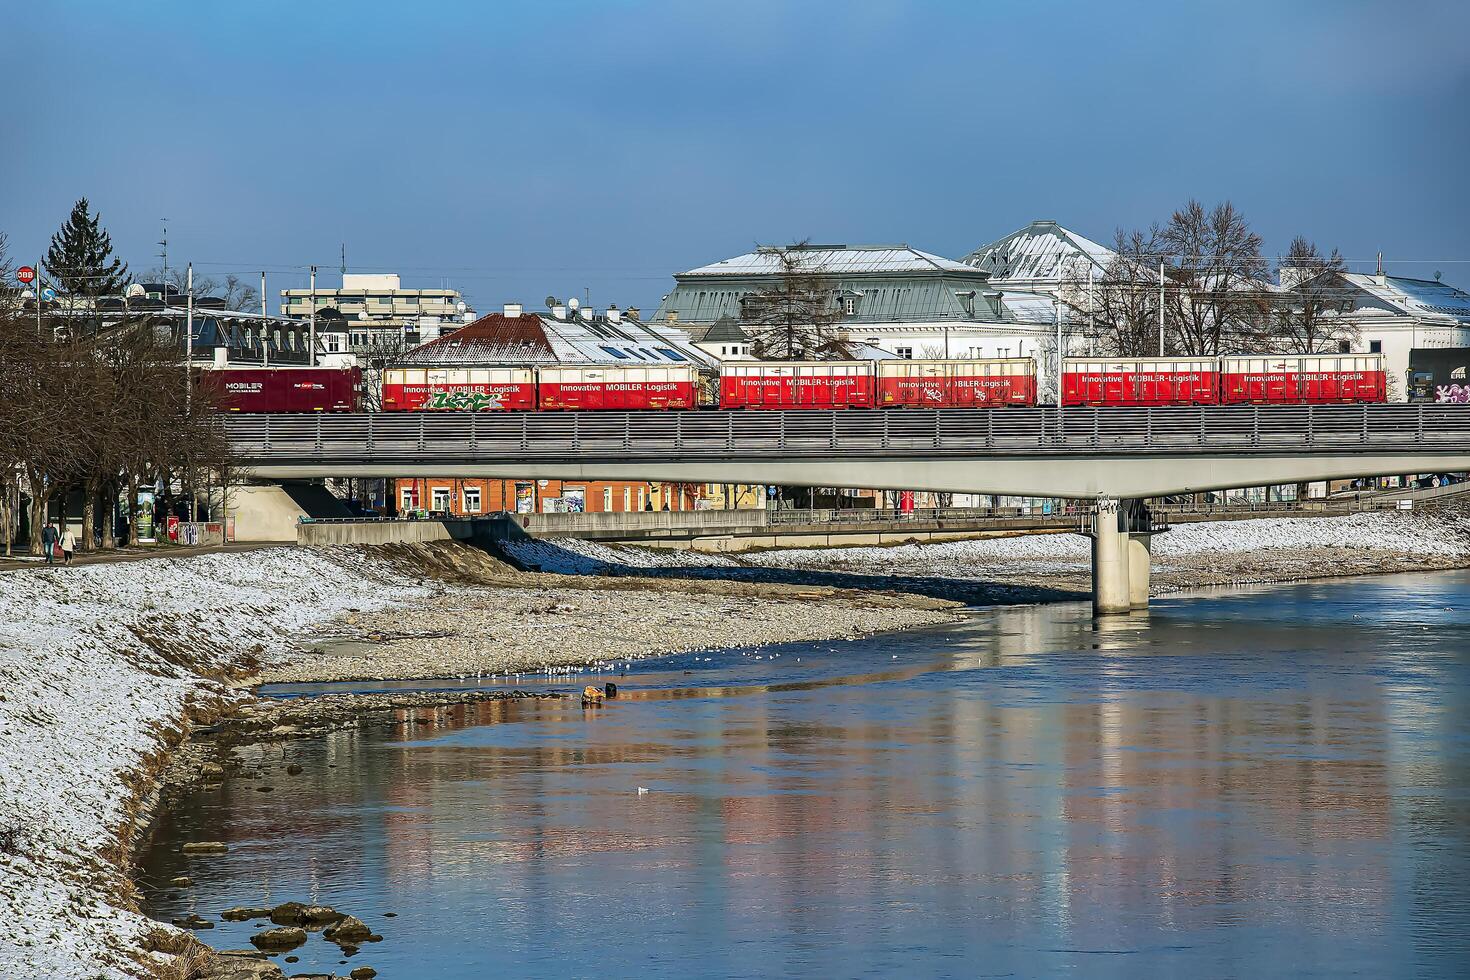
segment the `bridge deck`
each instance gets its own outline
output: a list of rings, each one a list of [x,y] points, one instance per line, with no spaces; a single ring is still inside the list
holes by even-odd
[[[812,458],[932,456],[937,450],[947,456],[1119,453],[1340,453],[1345,450],[1423,450],[1449,452],[1470,451],[1470,410],[1449,404],[1249,407],[1226,408],[774,411],[520,413],[413,413],[229,416],[224,423],[229,440],[240,456],[260,462],[313,458],[346,460],[532,458],[666,459],[671,452],[683,458]]]

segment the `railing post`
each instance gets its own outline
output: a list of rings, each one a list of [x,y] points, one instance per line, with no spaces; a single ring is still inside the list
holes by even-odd
[[[528,429],[531,413],[523,413],[519,415],[520,441],[519,439],[521,453],[527,452],[529,447],[529,434]]]
[[[940,417],[938,410],[931,410],[933,413],[934,426],[933,431],[933,448],[937,449],[941,448],[941,440],[939,419]]]
[[[267,415],[264,419],[264,426],[263,447],[266,452],[270,451],[271,447],[271,417]]]
[[[425,452],[426,427],[426,423],[429,413],[421,413],[418,418],[418,428],[417,448],[420,453]]]
[[[470,415],[470,425],[469,448],[472,455],[478,455],[477,442],[477,422],[478,414],[472,412]]]
[[[1260,410],[1258,407],[1252,407],[1252,428],[1251,443],[1252,447],[1259,447],[1259,432]]]
[[[375,414],[369,413],[366,417],[367,422],[366,445],[366,449],[369,455],[373,454],[374,448],[374,424]]]
[[[1416,406],[1416,444],[1422,445],[1424,441],[1424,405],[1421,403]]]
[[[1366,446],[1368,444],[1369,434],[1368,405],[1360,405],[1361,415],[1361,422],[1362,444]]]
[[[631,415],[627,412],[623,413],[624,429],[622,442],[622,446],[625,451],[631,451]]]
[[[733,452],[735,445],[734,420],[735,416],[734,412],[726,412],[727,426],[727,442],[726,447],[727,451]]]
[[[784,450],[786,445],[785,438],[786,418],[787,414],[785,410],[778,410],[779,421],[778,432],[778,449]]]
[[[675,449],[683,450],[682,426],[682,422],[684,417],[682,413],[677,413],[674,415],[675,427]]]
[[[882,424],[881,447],[885,449],[889,448],[889,424],[890,412],[881,412]]]
[[[831,413],[831,421],[829,443],[829,448],[836,449],[838,444],[837,420],[839,413],[835,411]]]
[[[573,421],[572,430],[572,447],[573,451],[580,451],[580,413],[574,412],[571,417]]]
[[[317,414],[314,419],[315,423],[314,430],[314,452],[318,454],[322,453],[322,421],[323,417],[321,414]]]
[[[986,423],[985,444],[987,449],[993,448],[993,419],[996,412],[988,411],[984,413]]]
[[[1306,445],[1314,445],[1314,432],[1315,412],[1312,406],[1308,406],[1308,416],[1306,430]]]

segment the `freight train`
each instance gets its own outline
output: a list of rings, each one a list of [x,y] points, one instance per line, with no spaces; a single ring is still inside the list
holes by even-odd
[[[974,408],[1033,407],[1039,404],[1037,365],[1034,358],[725,362],[715,376],[694,365],[562,365],[476,368],[388,368],[384,374],[381,403],[383,411],[513,411],[688,410]],[[1387,401],[1386,373],[1382,354],[1256,355],[1173,358],[1065,358],[1062,372],[1061,405],[1115,407],[1377,403]],[[361,374],[357,369],[228,369],[220,371],[230,410],[266,412],[357,411]]]

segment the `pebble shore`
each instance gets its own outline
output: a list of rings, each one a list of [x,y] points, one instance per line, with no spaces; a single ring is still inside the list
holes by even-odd
[[[762,646],[786,642],[839,639],[955,621],[959,616],[957,603],[912,596],[863,595],[835,590],[758,589],[747,585],[723,590],[708,582],[700,593],[681,591],[677,583],[664,581],[633,589],[625,579],[617,589],[464,587],[409,607],[347,616],[345,635],[264,670],[254,680],[260,683],[345,681],[516,675],[563,667],[583,667],[705,649]]]

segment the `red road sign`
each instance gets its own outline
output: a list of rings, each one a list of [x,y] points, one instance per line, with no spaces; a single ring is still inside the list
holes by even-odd
[[[24,284],[28,284],[34,281],[35,277],[35,270],[29,266],[21,266],[16,272],[17,279]]]

